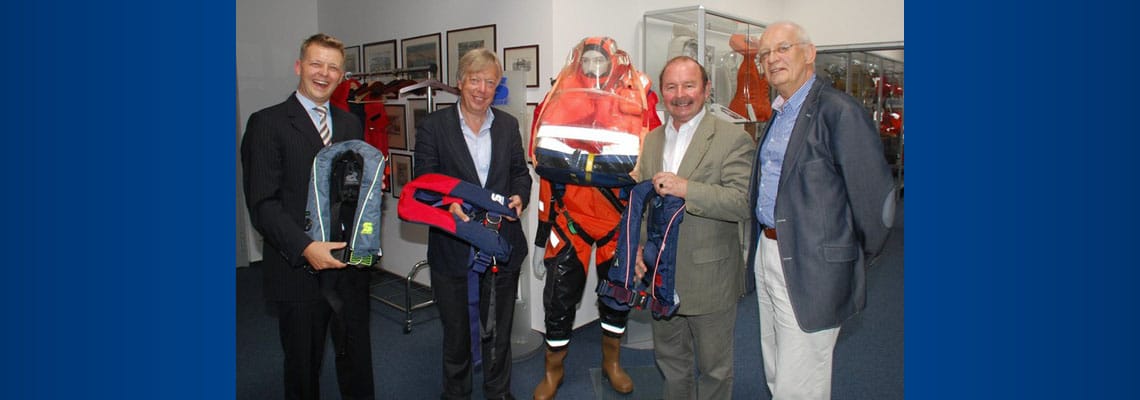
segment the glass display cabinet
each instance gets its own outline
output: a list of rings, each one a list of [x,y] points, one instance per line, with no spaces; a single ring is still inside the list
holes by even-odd
[[[734,122],[751,125],[749,131],[754,133],[756,123],[766,121],[770,115],[770,99],[768,84],[759,73],[755,57],[759,36],[765,27],[758,22],[707,9],[702,6],[687,7],[645,12],[644,17],[642,64],[642,71],[654,80],[654,89],[660,89],[660,82],[656,82],[666,62],[677,55],[687,55],[699,60],[709,74],[712,87],[710,97],[710,110]],[[658,103],[658,110],[664,110],[664,103]]]
[[[884,147],[884,153],[901,188],[903,184],[904,138],[903,110],[904,100],[904,47],[902,42],[892,42],[855,45],[833,46],[817,46],[816,74],[831,81],[833,86],[850,94],[861,102],[876,124]]]

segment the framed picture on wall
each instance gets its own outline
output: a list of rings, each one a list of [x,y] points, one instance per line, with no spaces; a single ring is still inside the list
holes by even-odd
[[[529,45],[523,46],[504,48],[502,61],[505,71],[525,71],[527,74],[526,87],[539,87],[539,45]]]
[[[418,121],[422,121],[426,117],[429,112],[428,107],[428,103],[426,99],[408,99],[408,105],[409,111],[407,129],[408,134],[407,145],[407,150],[411,151],[415,149],[415,141],[416,125]]]
[[[445,81],[454,86],[460,86],[456,80],[456,76],[458,69],[458,64],[461,57],[471,50],[478,48],[486,48],[493,52],[497,53],[496,40],[496,25],[487,25],[447,31],[448,60],[447,79],[440,81]]]
[[[399,198],[403,187],[412,179],[413,169],[413,159],[411,155],[402,153],[392,153],[390,157],[391,163],[391,175],[392,181],[389,186],[392,190],[392,194],[394,198]]]
[[[388,117],[389,121],[387,129],[389,149],[407,150],[407,142],[405,132],[405,105],[392,104],[390,105],[385,105],[385,111]]]
[[[408,68],[428,66],[435,66],[431,72],[432,76],[438,79],[439,68],[441,56],[440,33],[435,33],[401,40],[401,45],[404,63],[404,68]],[[408,75],[410,79],[424,79],[428,77],[428,72],[418,72]]]
[[[344,49],[345,54],[344,71],[347,72],[357,73],[361,72],[359,63],[361,46],[351,46]]]
[[[363,45],[363,62],[365,69],[363,72],[371,72],[386,71],[398,68],[398,62],[396,52],[396,44],[395,40],[387,40],[389,41],[375,42]]]

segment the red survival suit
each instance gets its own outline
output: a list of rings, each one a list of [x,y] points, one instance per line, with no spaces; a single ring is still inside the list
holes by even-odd
[[[549,148],[584,156],[591,161],[609,157],[620,157],[632,168],[644,134],[662,124],[655,113],[656,95],[650,90],[651,80],[632,66],[626,53],[618,49],[613,39],[606,37],[590,37],[580,42],[573,50],[551,91],[535,112],[530,152],[540,174],[539,227],[534,244],[546,248],[543,260],[546,270],[543,298],[546,334],[546,376],[535,390],[535,399],[553,398],[562,377],[562,364],[570,339],[577,307],[585,288],[591,255],[595,252],[596,272],[604,280],[613,262],[617,242],[616,231],[627,203],[614,179],[591,180],[589,173],[576,175],[588,177],[570,179],[574,173],[550,169],[534,152]],[[633,390],[632,382],[618,364],[620,339],[624,333],[629,311],[615,310],[598,302],[603,332],[603,371],[617,392],[627,393]],[[633,182],[625,169],[623,181]],[[572,162],[559,167],[574,168]],[[607,181],[603,186],[586,186]]]

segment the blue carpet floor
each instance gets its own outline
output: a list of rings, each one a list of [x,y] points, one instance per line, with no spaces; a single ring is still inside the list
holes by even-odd
[[[842,328],[835,355],[832,399],[863,399],[886,400],[904,399],[904,288],[902,209],[900,208],[895,230],[878,262],[868,273],[868,303],[865,311],[847,322]],[[375,385],[378,399],[435,399],[440,393],[441,331],[434,306],[416,311],[411,334],[404,334],[404,313],[373,300],[371,327]],[[237,269],[236,342],[237,399],[283,399],[281,366],[282,358],[275,321],[261,297],[261,270],[256,265]],[[623,396],[611,390],[597,368],[601,360],[599,324],[595,321],[576,330],[566,362],[566,376],[558,394],[558,399],[651,399],[660,397],[660,377],[653,360],[652,350],[622,349],[622,364],[635,379],[635,393]],[[734,399],[770,399],[765,387],[758,335],[759,329],[755,292],[744,296],[738,304],[734,362]],[[540,351],[534,356],[514,362],[512,373],[512,393],[519,399],[529,398],[543,374],[543,358]],[[331,351],[327,351],[321,381],[322,399],[339,399]],[[481,399],[482,373],[476,371],[474,399]]]

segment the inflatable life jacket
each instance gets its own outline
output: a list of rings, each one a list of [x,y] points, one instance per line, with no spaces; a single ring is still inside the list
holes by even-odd
[[[345,263],[362,267],[371,267],[382,253],[380,246],[380,231],[382,204],[381,182],[387,158],[372,146],[361,140],[350,140],[333,144],[320,150],[314,159],[310,178],[305,230],[309,237],[316,241],[348,241],[346,249],[334,251],[333,255]]]
[[[684,199],[673,196],[660,196],[653,190],[652,181],[648,180],[638,184],[631,190],[629,203],[619,226],[620,236],[613,266],[610,270],[608,279],[600,281],[596,290],[601,300],[608,306],[619,311],[627,310],[631,307],[650,309],[655,318],[666,318],[674,314],[680,305],[680,300],[675,291],[676,254],[679,226],[683,219],[685,208]],[[650,203],[649,216],[650,222],[647,228],[647,240],[644,247],[643,260],[648,269],[640,282],[634,282],[636,259],[643,213],[646,203]]]
[[[636,183],[628,174],[636,163],[642,140],[656,116],[650,94],[651,80],[633,66],[627,53],[619,49],[611,37],[589,37],[581,41],[571,52],[566,63],[536,114],[536,122],[532,129],[530,150],[537,174],[554,182],[584,185],[614,187]]]
[[[473,248],[472,269],[481,274],[490,266],[508,263],[511,251],[511,245],[497,233],[503,217],[519,218],[514,210],[509,207],[507,197],[454,177],[436,173],[428,173],[414,179],[404,186],[398,205],[398,216],[405,221],[433,226],[451,234],[471,244]],[[469,222],[464,222],[446,210],[451,203],[459,203],[467,214],[472,217]]]
[[[729,109],[752,121],[768,121],[771,116],[771,101],[769,97],[769,86],[765,77],[760,72],[755,61],[755,57],[759,50],[759,44],[757,39],[749,37],[743,34],[733,34],[730,38],[729,45],[736,51],[744,56],[737,72],[737,90],[729,105]]]

